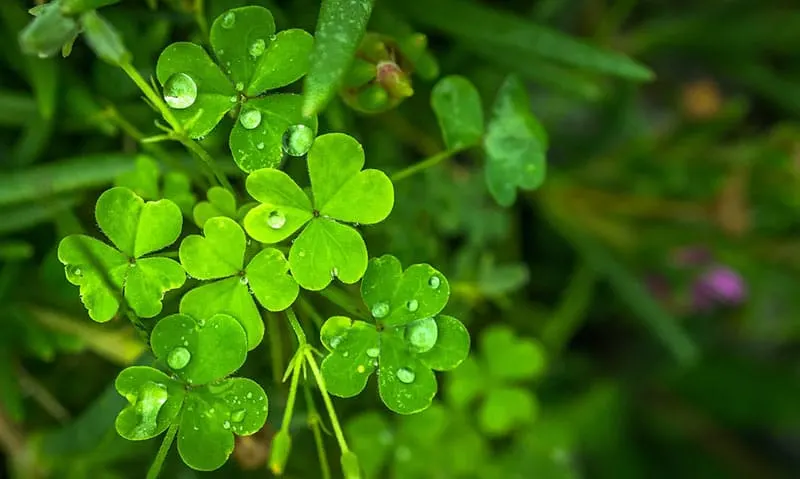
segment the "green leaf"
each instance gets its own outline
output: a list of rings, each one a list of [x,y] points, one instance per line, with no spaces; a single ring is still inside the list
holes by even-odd
[[[299,94],[286,94],[275,94],[260,98],[249,99],[243,106],[239,118],[230,134],[230,148],[237,164],[244,172],[251,172],[263,168],[277,168],[280,164],[284,155],[283,144],[284,134],[291,125],[304,125],[317,132],[317,120],[315,116],[303,117],[301,113],[302,98]]]
[[[289,274],[289,263],[281,251],[273,248],[266,248],[260,252],[250,261],[245,270],[247,279],[253,294],[261,305],[270,311],[283,311],[293,304],[299,293],[298,283]]]
[[[449,378],[447,392],[447,397],[448,401],[458,408],[462,408],[470,404],[473,400],[482,395],[484,391],[490,389],[489,385],[478,361],[473,358],[467,358],[462,364],[450,373]]]
[[[544,348],[537,342],[527,339],[517,338],[513,329],[504,325],[494,325],[486,329],[481,336],[481,351],[487,366],[487,371],[493,378],[511,380],[531,379],[542,374],[546,365]]]
[[[161,249],[173,243],[179,236],[182,224],[182,217],[179,207],[169,200],[162,200],[145,202],[132,191],[126,188],[116,187],[106,191],[99,197],[96,207],[96,219],[101,229],[117,248],[130,257],[138,258],[145,254]]]
[[[182,241],[179,251],[180,260],[189,275],[201,280],[217,279],[236,275],[243,269],[246,244],[246,237],[240,226],[232,219],[225,217],[214,217],[205,222],[203,230],[205,236],[193,235],[188,236]]]
[[[488,189],[500,206],[510,206],[516,200],[516,189],[532,190],[538,188],[544,181],[546,169],[546,160],[547,138],[543,127],[530,111],[528,99],[521,81],[513,76],[509,76],[503,83],[497,95],[484,141],[484,147],[486,154],[486,178]]]
[[[315,43],[311,55],[309,70],[304,83],[304,93],[305,99],[303,110],[305,116],[311,116],[321,112],[337,90],[352,61],[366,28],[375,0],[323,0],[321,5],[315,33]]]
[[[243,91],[245,86],[249,84],[258,63],[263,59],[263,55],[275,31],[275,23],[271,12],[265,8],[258,6],[247,6],[229,10],[216,18],[212,25],[210,33],[210,41],[217,59],[236,86],[238,91]],[[262,90],[252,93],[256,95],[263,92]]]
[[[297,29],[291,29],[280,32],[270,41],[266,50],[260,58],[246,90],[247,96],[255,96],[265,91],[280,88],[298,80],[308,71],[310,55],[314,41],[312,36],[303,30]]]
[[[189,384],[197,386],[207,384],[229,375],[243,365],[247,354],[247,342],[246,335],[240,324],[232,317],[222,314],[215,315],[204,321],[202,325],[190,317],[182,314],[174,314],[161,319],[151,333],[151,345],[156,356],[167,364],[177,377]]]
[[[19,33],[19,43],[23,53],[40,57],[49,57],[60,51],[63,45],[75,38],[79,31],[78,23],[70,17],[63,14],[57,3],[45,6],[40,14]]]
[[[289,262],[292,273],[298,284],[307,290],[318,291],[328,286],[335,277],[346,284],[356,283],[362,277],[367,268],[368,254],[363,238],[354,228],[325,218],[314,218],[295,240],[289,252]]]
[[[531,393],[521,388],[495,388],[489,390],[487,396],[480,409],[478,415],[480,427],[487,434],[491,436],[501,436],[507,434],[513,430],[532,421],[538,413],[538,404]]]
[[[402,336],[392,331],[384,331],[381,336],[378,379],[380,396],[385,405],[391,410],[399,414],[412,414],[422,411],[430,405],[437,390],[437,385],[435,377],[431,369],[425,365],[409,351]]]
[[[184,400],[185,390],[182,384],[172,379],[162,372],[147,366],[135,366],[124,369],[118,376],[115,382],[116,391],[128,400],[129,405],[122,410],[117,417],[115,425],[117,432],[123,437],[129,440],[144,440],[157,436],[166,430],[179,416]]]
[[[470,339],[468,331],[460,321],[450,316],[440,315],[435,318],[437,329],[437,338],[434,347],[428,351],[420,353],[419,357],[422,362],[432,369],[440,371],[445,371],[455,369],[467,358],[470,348]]]
[[[248,234],[258,241],[269,244],[277,243],[287,238],[299,229],[314,216],[311,202],[305,192],[284,172],[273,169],[263,169],[254,172],[247,177],[246,188],[250,195],[261,203],[249,211],[245,217],[243,223]]]
[[[252,350],[262,341],[264,333],[264,323],[246,284],[238,277],[233,277],[203,285],[191,290],[183,296],[179,308],[180,312],[190,316],[198,321],[207,320],[217,314],[226,314],[236,319],[242,326],[247,336],[248,350]]]
[[[194,206],[193,213],[193,218],[196,224],[202,229],[208,219],[219,216],[223,216],[237,220],[237,209],[236,200],[232,193],[223,187],[215,186],[208,190],[207,195],[208,201],[203,201],[199,202]]]
[[[95,10],[91,10],[81,15],[80,20],[84,37],[89,46],[99,58],[115,66],[120,66],[129,63],[133,57],[124,44],[121,35],[112,24],[99,15]]]
[[[191,182],[189,178],[186,174],[179,172],[169,172],[164,175],[163,182],[163,190],[162,194],[164,198],[173,201],[185,215],[191,217],[193,208],[196,202],[196,197],[192,192]]]
[[[325,347],[336,354],[329,354],[322,362],[321,369],[327,389],[330,393],[340,397],[352,397],[360,393],[365,387],[370,374],[375,370],[380,342],[379,334],[373,326],[361,321],[354,321],[349,318],[341,316],[335,316],[328,319],[324,324],[320,332],[320,338]]]
[[[192,138],[201,138],[210,133],[226,113],[237,104],[238,97],[233,85],[201,46],[186,42],[180,42],[169,45],[159,56],[156,68],[156,76],[166,93],[170,93],[168,82],[173,81],[181,74],[187,75],[197,89],[190,103],[187,97],[180,106],[189,105],[181,108],[172,108],[172,112],[185,128]]]
[[[121,187],[126,187],[142,198],[148,200],[155,200],[160,198],[158,181],[160,176],[160,170],[157,162],[149,156],[143,155],[138,155],[135,160],[136,167],[132,171],[126,172],[118,176],[114,182],[114,186]]]
[[[186,404],[181,415],[178,439],[178,450],[181,457],[186,464],[196,470],[209,471],[221,467],[233,451],[234,445],[233,434],[242,435],[250,435],[262,428],[266,420],[268,409],[268,399],[262,388],[252,380],[241,378],[233,378],[193,390],[187,395]]]
[[[186,275],[180,264],[169,258],[156,257],[139,259],[134,263],[130,264],[124,282],[124,295],[127,302],[138,316],[148,318],[157,316],[162,311],[162,299],[167,291],[178,288],[184,284]]]
[[[478,145],[481,141],[484,131],[484,123],[483,112],[480,95],[472,83],[464,77],[453,75],[440,79],[431,92],[431,106],[435,113],[444,138],[445,145],[448,150],[459,150]]]

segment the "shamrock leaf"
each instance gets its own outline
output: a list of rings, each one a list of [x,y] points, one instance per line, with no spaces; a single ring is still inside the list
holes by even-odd
[[[452,373],[448,391],[448,397],[451,403],[460,408],[466,407],[481,395],[485,396],[478,413],[480,426],[488,435],[499,436],[506,434],[519,425],[528,423],[536,417],[538,408],[535,396],[528,390],[517,385],[519,381],[532,379],[540,375],[545,367],[544,348],[535,341],[517,338],[511,328],[504,326],[492,326],[482,334],[480,346],[482,360],[470,358]]]
[[[162,309],[161,301],[165,292],[179,287],[185,282],[185,274],[179,263],[167,258],[144,256],[172,244],[179,236],[182,224],[182,217],[179,208],[169,200],[145,201],[127,188],[115,187],[104,192],[97,201],[95,215],[99,227],[111,241],[116,249],[88,236],[82,235],[71,235],[63,239],[59,245],[58,254],[59,261],[65,265],[67,278],[73,284],[80,286],[82,300],[92,319],[101,323],[110,320],[119,309],[119,291],[138,316],[147,318],[156,316]]]
[[[162,319],[153,330],[150,341],[154,352],[174,373],[174,378],[150,367],[135,366],[123,370],[117,378],[116,387],[120,394],[127,398],[129,405],[120,412],[116,421],[116,428],[120,435],[131,440],[143,440],[157,436],[173,424],[178,425],[178,450],[184,462],[196,470],[212,470],[221,467],[233,451],[234,443],[233,434],[250,435],[259,430],[266,420],[268,404],[266,395],[261,387],[250,379],[224,377],[236,370],[244,363],[247,351],[247,338],[240,324],[229,315],[219,314],[199,323],[187,315],[177,314]]]
[[[486,155],[486,180],[490,192],[500,206],[510,206],[515,200],[517,187],[527,190],[538,188],[545,179],[546,163],[547,135],[537,118],[531,113],[527,96],[523,85],[517,77],[510,76],[503,83],[497,95],[484,141],[484,147]]]
[[[437,384],[432,369],[443,371],[455,368],[466,358],[469,350],[469,336],[465,328],[457,319],[439,314],[449,299],[449,286],[445,277],[426,263],[414,265],[403,271],[400,263],[395,257],[387,255],[371,260],[361,285],[362,297],[372,313],[374,324],[338,316],[328,319],[320,332],[322,342],[331,353],[323,361],[321,368],[329,391],[339,397],[351,397],[363,391],[370,374],[378,368],[378,385],[381,398],[388,408],[400,414],[410,414],[424,410],[429,406],[437,390]]]
[[[202,228],[207,220],[214,217],[223,216],[237,220],[242,220],[246,212],[254,206],[254,203],[248,203],[242,206],[237,209],[236,199],[231,192],[221,187],[216,186],[209,189],[207,193],[207,197],[208,201],[201,201],[196,204],[193,210],[193,219],[198,226]]]
[[[204,236],[190,235],[182,241],[179,251],[180,260],[189,275],[200,280],[218,280],[189,291],[180,302],[180,311],[197,319],[206,319],[218,313],[226,313],[239,321],[247,334],[249,349],[253,349],[261,342],[264,332],[264,325],[252,294],[262,306],[271,311],[279,311],[288,308],[298,296],[299,288],[294,279],[287,274],[289,266],[283,254],[278,249],[268,248],[261,251],[245,266],[246,237],[241,227],[232,219],[225,217],[214,217],[204,223]]]
[[[302,96],[294,94],[278,94],[263,96],[268,91],[288,85],[303,77],[308,68],[308,60],[314,39],[304,30],[293,29],[275,33],[275,22],[269,10],[255,5],[230,10],[219,16],[211,26],[210,41],[215,60],[200,45],[184,42],[173,43],[163,51],[157,62],[156,75],[163,88],[164,100],[192,138],[201,138],[208,134],[230,110],[238,111],[238,120],[230,135],[230,146],[234,159],[241,169],[248,172],[261,168],[275,167],[282,161],[284,136],[290,127],[302,125],[315,134],[318,120],[313,116],[305,117],[301,114]]]
[[[145,200],[157,200],[163,198],[171,200],[178,205],[182,212],[188,215],[197,200],[191,190],[190,180],[185,174],[178,172],[167,172],[163,178],[163,192],[159,185],[161,173],[158,163],[150,157],[145,155],[139,155],[136,159],[134,169],[118,176],[115,180],[115,186],[126,187]]]
[[[366,245],[357,230],[343,223],[375,224],[386,218],[393,207],[394,193],[392,183],[382,171],[371,169],[362,170],[365,160],[363,149],[356,140],[346,134],[332,133],[318,137],[308,153],[308,165],[313,200],[284,172],[272,169],[262,169],[249,175],[246,185],[249,193],[261,203],[248,212],[244,220],[244,226],[250,236],[263,243],[270,244],[280,242],[302,229],[289,251],[289,262],[293,276],[302,287],[309,290],[323,290],[334,277],[347,284],[356,283],[365,273],[368,259]]]
[[[443,134],[445,145],[450,150],[458,150],[479,144],[484,132],[484,121],[481,101],[478,91],[470,81],[461,76],[453,75],[441,79],[434,87],[431,94],[431,105],[436,115]]]

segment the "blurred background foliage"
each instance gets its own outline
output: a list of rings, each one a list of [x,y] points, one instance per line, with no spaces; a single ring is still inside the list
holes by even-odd
[[[675,477],[794,477],[800,463],[800,296],[800,243],[795,236],[800,229],[800,11],[795,1],[517,0],[379,0],[369,29],[390,36],[422,31],[442,74],[462,74],[476,83],[487,110],[504,76],[513,71],[527,82],[533,110],[549,132],[548,178],[540,190],[522,195],[511,209],[498,207],[485,189],[481,153],[472,149],[396,185],[396,207],[386,223],[365,229],[371,256],[392,252],[405,264],[428,261],[449,276],[453,291],[450,310],[467,324],[473,337],[472,359],[442,381],[436,405],[419,416],[395,417],[382,408],[373,387],[358,399],[336,401],[351,441],[370,477],[640,478]],[[178,144],[139,142],[156,133],[153,113],[123,72],[101,61],[79,40],[68,59],[23,56],[16,42],[33,2],[0,1],[0,351],[0,438],[7,474],[19,477],[108,478],[141,477],[157,447],[156,441],[130,443],[116,436],[112,421],[125,401],[110,387],[119,368],[145,359],[144,346],[129,325],[119,320],[102,328],[90,321],[55,256],[57,241],[66,234],[95,228],[91,210],[97,195],[120,175],[133,171],[140,152],[192,170],[198,166]],[[188,39],[203,44],[203,28],[221,11],[244,3],[271,8],[279,28],[299,27],[314,31],[318,1],[128,0],[101,11],[121,31],[142,75],[152,76],[157,56],[168,42]],[[365,144],[369,166],[393,172],[442,150],[442,140],[429,101],[432,81],[414,77],[414,95],[394,109],[372,116],[360,115],[338,100],[320,118],[321,131],[347,131]],[[233,460],[214,475],[264,477],[271,439],[282,413],[286,390],[270,370],[275,358],[292,354],[287,326],[274,321],[271,332],[285,339],[285,351],[255,350],[241,373],[265,385],[273,405],[265,430],[250,438],[239,438]],[[304,423],[316,413],[298,405],[294,451],[286,477],[319,477],[312,438]],[[240,184],[241,179],[227,149],[226,128],[219,127],[201,143]],[[164,477],[197,477],[171,457]],[[322,300],[314,306],[327,315],[339,311]],[[301,173],[304,163],[296,160],[286,168]],[[175,296],[168,296],[164,307],[175,309]],[[206,196],[201,184],[194,185],[198,199]]]

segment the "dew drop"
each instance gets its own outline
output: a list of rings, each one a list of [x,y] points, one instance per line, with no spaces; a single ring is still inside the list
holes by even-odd
[[[252,57],[257,58],[261,56],[264,52],[266,48],[266,42],[262,39],[257,39],[251,44],[249,48],[249,52]]]
[[[264,149],[265,145],[263,142],[260,142],[256,145],[257,149],[262,150]]]
[[[148,381],[142,385],[136,396],[128,397],[129,402],[133,398],[134,409],[139,417],[140,421],[132,433],[136,436],[148,436],[152,434],[156,431],[158,414],[163,405],[167,402],[169,395],[165,385]]]
[[[415,379],[415,373],[407,368],[401,368],[396,371],[396,376],[399,381],[405,384],[411,384]]]
[[[413,300],[409,300],[406,304],[408,311],[413,312],[414,312],[418,310],[419,304],[417,300],[415,299],[411,299]]]
[[[230,102],[232,103],[236,103],[238,100],[236,96],[231,96],[229,99]]]
[[[248,392],[246,396],[247,399],[251,399],[253,396],[252,392]]]
[[[357,370],[358,373],[364,373],[365,371],[366,370],[364,365],[358,365]]]
[[[377,358],[379,355],[379,348],[370,348],[366,350],[366,352],[367,356],[371,358]]]
[[[269,227],[276,230],[282,228],[286,223],[286,218],[284,214],[276,210],[271,212],[270,212],[267,219],[267,223]]]
[[[250,109],[240,114],[239,119],[240,123],[245,129],[252,130],[260,125],[262,116],[260,110]]]
[[[171,369],[176,370],[180,370],[187,366],[191,359],[191,354],[189,350],[184,347],[177,347],[170,351],[167,357],[167,363]]]
[[[221,23],[222,27],[226,29],[230,29],[234,26],[236,18],[235,17],[235,13],[231,12],[227,12],[223,17]]]
[[[241,276],[239,280],[240,282],[240,284],[247,285],[249,282],[246,276]]]
[[[373,307],[371,312],[373,317],[378,318],[382,318],[386,316],[389,312],[390,308],[388,303],[382,302],[377,302]]]
[[[193,79],[188,75],[184,73],[175,73],[168,78],[164,85],[163,97],[168,106],[174,109],[184,109],[188,108],[194,104],[197,97],[197,86]]]
[[[243,408],[242,410],[238,410],[233,412],[231,415],[231,421],[234,422],[240,422],[244,419],[246,412]]]
[[[305,155],[310,149],[314,142],[314,133],[313,129],[303,124],[296,124],[290,126],[284,133],[282,139],[282,147],[284,152],[288,155],[298,157]]]
[[[429,286],[433,289],[438,289],[441,283],[441,281],[439,277],[434,275],[430,278],[428,282]]]
[[[405,338],[412,350],[419,353],[426,352],[433,348],[438,338],[438,327],[436,321],[432,318],[424,318],[408,324],[405,330]]]
[[[197,320],[197,322],[200,327],[204,327],[205,325],[205,321],[204,319],[201,319]]]
[[[244,90],[244,85],[242,82],[238,82],[235,84],[235,88],[236,90],[242,92],[240,91]]]
[[[336,336],[332,338],[331,338],[329,342],[331,348],[334,349],[342,342],[342,337],[340,336]]]
[[[223,422],[223,428],[227,430],[228,428],[229,430],[231,426],[230,422],[226,420],[226,421]]]

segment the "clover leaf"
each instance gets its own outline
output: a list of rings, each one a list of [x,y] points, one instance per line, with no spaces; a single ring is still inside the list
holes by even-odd
[[[353,397],[363,390],[371,373],[378,369],[378,386],[381,399],[388,408],[400,414],[410,414],[424,410],[429,406],[437,390],[437,384],[432,369],[443,371],[455,368],[467,357],[470,342],[468,333],[460,321],[449,316],[439,315],[447,303],[450,291],[446,278],[428,264],[416,264],[403,271],[400,262],[394,256],[386,255],[371,260],[361,285],[362,296],[374,319],[374,324],[339,316],[328,319],[320,331],[321,341],[331,353],[323,361],[321,368],[328,389],[332,394],[342,397]]]
[[[355,228],[342,223],[361,224],[376,224],[388,216],[394,204],[394,192],[392,182],[383,172],[373,169],[362,170],[365,160],[363,149],[354,138],[339,132],[319,136],[308,153],[308,167],[311,183],[311,198],[284,172],[272,169],[261,169],[249,175],[246,185],[248,191],[260,204],[249,211],[244,220],[244,226],[250,236],[263,243],[270,244],[281,242],[302,229],[289,250],[289,262],[293,276],[302,287],[309,290],[323,290],[335,277],[347,284],[357,283],[367,269],[368,256],[364,240]]]
[[[474,85],[466,78],[456,75],[451,75],[438,81],[431,92],[431,105],[436,115],[443,134],[445,145],[450,150],[456,150],[474,146],[480,143],[484,132],[484,123],[483,112],[480,95]]]
[[[209,189],[207,193],[207,201],[200,201],[194,207],[192,216],[197,225],[202,228],[207,220],[214,217],[223,216],[239,221],[243,218],[247,211],[253,207],[254,203],[247,203],[237,208],[236,200],[232,193],[226,189],[218,186]]]
[[[159,185],[161,173],[158,163],[150,157],[145,155],[140,155],[136,157],[134,169],[118,176],[115,180],[114,185],[129,188],[142,198],[146,200],[169,199],[178,205],[182,212],[189,215],[197,199],[192,192],[189,178],[185,174],[178,172],[167,172],[163,178],[163,189]]]
[[[240,322],[247,335],[249,349],[255,348],[262,340],[264,333],[264,324],[254,300],[253,295],[263,307],[271,311],[280,311],[289,307],[297,297],[299,288],[294,279],[288,275],[289,265],[283,254],[279,250],[272,248],[263,249],[245,266],[246,237],[241,227],[233,220],[226,217],[214,217],[204,223],[204,236],[196,235],[187,236],[182,242],[179,251],[180,261],[189,275],[200,280],[218,280],[198,287],[185,294],[180,303],[180,311],[197,319],[205,319],[218,313],[228,314]]]
[[[71,283],[80,287],[82,301],[94,321],[103,322],[110,320],[119,310],[119,291],[137,316],[152,318],[161,312],[164,293],[181,286],[185,280],[184,269],[176,262],[168,258],[145,256],[171,244],[178,238],[183,223],[180,209],[172,201],[164,200],[146,202],[132,191],[123,187],[114,187],[103,193],[96,202],[95,217],[100,228],[116,248],[86,235],[69,235],[60,242],[58,250],[59,261],[65,265],[67,278]]]
[[[233,451],[235,435],[249,435],[258,431],[265,423],[268,407],[267,396],[256,382],[242,378],[224,378],[244,364],[247,352],[247,337],[240,324],[231,316],[218,314],[200,322],[182,314],[175,314],[161,319],[151,333],[151,343],[154,354],[174,372],[173,378],[152,367],[140,366],[129,367],[120,373],[115,384],[117,391],[127,399],[129,404],[117,416],[115,427],[121,436],[130,440],[144,440],[157,436],[174,424],[178,426],[178,451],[184,462],[196,470],[214,470],[223,465]]]
[[[156,76],[163,89],[165,102],[192,138],[201,138],[210,133],[227,112],[238,109],[238,119],[230,135],[230,147],[237,165],[246,172],[267,167],[276,167],[283,158],[283,142],[285,133],[293,126],[301,125],[316,133],[317,121],[315,116],[304,117],[301,113],[303,99],[300,95],[283,93],[264,96],[267,91],[283,87],[297,81],[306,73],[313,39],[307,32],[297,29],[286,30],[275,34],[275,22],[269,10],[256,6],[248,6],[229,10],[215,19],[210,32],[210,43],[215,59],[211,58],[204,48],[193,43],[181,42],[171,44],[161,54],[157,62]]]
[[[464,408],[481,396],[485,397],[478,411],[479,424],[486,434],[500,436],[508,433],[516,427],[530,422],[537,416],[538,404],[534,395],[527,389],[516,384],[521,381],[533,379],[541,375],[545,368],[545,359],[544,348],[537,342],[527,339],[517,338],[513,330],[506,326],[492,326],[482,333],[480,344],[481,360],[469,358],[449,376],[448,399],[455,407]]]

